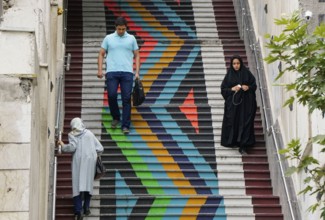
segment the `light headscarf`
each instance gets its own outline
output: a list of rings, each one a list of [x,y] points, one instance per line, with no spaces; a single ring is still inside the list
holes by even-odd
[[[77,117],[72,119],[70,124],[71,128],[71,134],[75,136],[76,136],[82,133],[85,129],[85,125],[83,123],[82,119],[81,119]]]

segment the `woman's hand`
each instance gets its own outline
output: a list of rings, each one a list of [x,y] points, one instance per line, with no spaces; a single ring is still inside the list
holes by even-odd
[[[231,88],[232,91],[238,92],[241,88],[241,86],[239,84]]]
[[[64,144],[64,142],[60,140],[58,140],[57,144],[63,146]]]
[[[242,85],[242,89],[245,91],[249,90],[249,86],[245,85]]]

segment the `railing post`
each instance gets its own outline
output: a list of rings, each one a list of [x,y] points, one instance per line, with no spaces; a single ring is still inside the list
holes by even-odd
[[[53,189],[52,206],[53,206],[52,209],[52,219],[50,220],[55,220],[56,214],[55,210],[56,206],[56,191],[57,183],[56,185],[57,173],[57,158],[55,155],[54,160],[54,165],[53,163],[54,169],[53,167],[54,171],[54,174]]]
[[[72,53],[68,53],[66,57],[66,59],[65,70],[68,71],[70,70],[71,54]]]

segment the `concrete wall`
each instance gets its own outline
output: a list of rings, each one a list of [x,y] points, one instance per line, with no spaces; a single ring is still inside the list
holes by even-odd
[[[318,134],[325,134],[325,121],[319,112],[309,115],[306,108],[296,103],[292,107],[292,109],[282,107],[284,103],[290,96],[281,86],[275,86],[275,83],[287,83],[295,80],[296,74],[287,74],[277,82],[273,82],[279,71],[280,66],[279,63],[269,64],[264,63],[264,69],[266,80],[269,90],[269,96],[271,104],[272,117],[279,126],[284,143],[284,147],[292,138],[299,138],[305,147],[309,138]],[[257,40],[260,41],[263,57],[267,56],[269,51],[265,46],[266,41],[264,37],[266,33],[273,35],[277,35],[281,33],[281,28],[274,24],[274,19],[279,18],[283,15],[291,13],[296,10],[300,10],[302,15],[308,10],[313,11],[313,17],[309,20],[311,31],[319,22],[320,14],[325,12],[325,3],[319,3],[318,0],[293,0],[289,1],[275,0],[248,0],[250,8]],[[319,212],[311,214],[305,210],[316,200],[313,196],[305,196],[301,195],[298,198],[302,219],[319,219]],[[324,154],[320,154],[320,146],[315,145],[305,148],[304,153],[320,159],[324,165]],[[292,176],[295,189],[297,193],[305,187],[303,181],[307,174],[301,173]],[[287,161],[291,164],[296,165],[296,161]]]
[[[56,84],[58,73],[62,72],[63,58],[63,51],[62,36],[59,30],[62,29],[62,20],[57,13],[58,6],[62,5],[62,1],[24,0],[3,0],[3,15],[0,24],[0,107],[0,189],[0,219],[30,220],[43,219],[49,219],[51,207],[51,172],[53,163],[54,141],[54,135]]]

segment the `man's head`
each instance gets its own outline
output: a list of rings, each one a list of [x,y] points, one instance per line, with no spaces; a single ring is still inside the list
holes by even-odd
[[[116,31],[119,36],[123,36],[125,34],[127,27],[127,20],[123,17],[118,17],[115,22]]]

